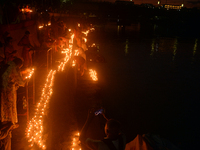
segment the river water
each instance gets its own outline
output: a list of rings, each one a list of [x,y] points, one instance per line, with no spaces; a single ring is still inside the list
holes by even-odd
[[[200,115],[199,107],[200,85],[199,87],[200,75],[200,45],[199,47],[200,42],[197,37],[187,36],[182,37],[175,35],[174,36],[172,31],[164,30],[158,33],[155,29],[160,27],[153,25],[145,25],[138,23],[133,24],[124,28],[115,24],[117,23],[109,23],[104,26],[97,29],[95,33],[91,35],[91,39],[99,45],[100,49],[99,53],[105,57],[106,63],[99,63],[97,70],[99,78],[99,83],[102,88],[102,99],[108,117],[117,119],[121,121],[123,125],[124,131],[127,136],[127,140],[128,142],[134,139],[137,134],[151,133],[158,134],[162,137],[167,139],[184,149],[195,149],[199,139],[199,113]]]

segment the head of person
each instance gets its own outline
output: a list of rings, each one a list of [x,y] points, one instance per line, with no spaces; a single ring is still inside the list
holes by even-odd
[[[118,121],[113,119],[109,119],[106,123],[105,128],[105,133],[108,138],[113,139],[117,138],[121,131],[121,123]]]
[[[12,45],[13,38],[11,37],[6,37],[5,42],[6,45]]]
[[[21,68],[23,65],[23,63],[21,59],[16,57],[13,59],[13,61],[17,67]]]
[[[10,33],[6,31],[3,35],[4,38],[9,37],[10,37]]]
[[[25,31],[25,35],[28,36],[30,35],[30,32],[29,31]]]

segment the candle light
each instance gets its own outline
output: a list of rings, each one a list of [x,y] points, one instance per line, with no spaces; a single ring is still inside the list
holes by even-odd
[[[98,79],[97,76],[97,72],[95,70],[89,69],[89,73],[91,78],[95,81],[99,80]]]
[[[26,131],[26,137],[28,138],[28,142],[32,143],[30,145],[31,148],[34,144],[37,144],[40,148],[45,149],[46,149],[46,139],[43,138],[43,119],[45,114],[47,110],[47,106],[50,98],[53,93],[53,88],[52,90],[55,75],[57,71],[63,71],[67,62],[68,62],[72,54],[72,47],[68,48],[70,49],[63,49],[63,53],[67,54],[66,55],[64,59],[64,62],[61,62],[57,70],[50,70],[47,76],[46,81],[46,82],[43,89],[42,88],[42,93],[39,101],[36,106],[37,106],[34,117],[30,120],[27,126]],[[32,76],[34,69],[33,69],[27,78],[29,78]],[[71,44],[73,43],[73,39],[74,35],[72,35],[71,38],[70,42],[72,42]]]

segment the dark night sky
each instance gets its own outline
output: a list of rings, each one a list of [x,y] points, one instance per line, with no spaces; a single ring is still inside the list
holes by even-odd
[[[164,4],[168,3],[166,4],[180,5],[184,3],[184,6],[187,7],[196,7],[200,8],[200,0],[159,0],[162,3],[160,4]],[[158,1],[158,0],[131,0],[135,3],[133,4],[139,4],[139,5],[143,3],[151,3],[149,4],[157,5]],[[113,2],[113,3],[117,0],[89,0],[89,1],[100,2],[106,1],[109,2]],[[24,2],[30,2],[30,3],[34,1],[39,1],[37,0],[17,0],[18,1],[23,3]],[[1,2],[5,2],[7,0],[0,0]],[[123,1],[131,1],[129,0],[120,0]],[[49,1],[51,0],[47,0],[45,1]],[[15,1],[16,3],[16,0],[13,1]],[[65,1],[67,0],[62,0]],[[84,0],[85,1],[86,1],[88,0]],[[81,0],[79,0],[81,1],[83,1]],[[14,0],[11,0],[12,1]]]
[[[168,3],[166,4],[181,5],[183,2],[184,4],[184,6],[193,7],[200,7],[200,0],[160,0],[161,2],[161,4],[164,4]],[[150,3],[154,5],[157,5],[158,0],[132,0],[135,4],[148,3]],[[114,0],[106,0],[104,1],[114,2],[116,1]],[[98,1],[102,1],[104,0],[96,0]],[[124,0],[127,1],[129,0]]]

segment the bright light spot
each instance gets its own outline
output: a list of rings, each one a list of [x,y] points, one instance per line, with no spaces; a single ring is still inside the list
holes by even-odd
[[[98,80],[96,71],[91,69],[89,69],[89,73],[91,78],[95,81],[97,81]]]

